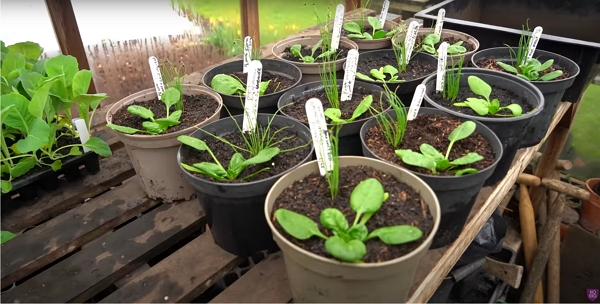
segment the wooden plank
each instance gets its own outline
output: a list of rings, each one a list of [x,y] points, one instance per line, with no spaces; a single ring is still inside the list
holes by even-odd
[[[100,160],[100,166],[101,170],[95,175],[86,175],[82,179],[70,182],[64,181],[61,186],[54,191],[45,194],[33,200],[23,202],[18,200],[14,201],[14,204],[20,204],[13,210],[8,211],[9,207],[3,201],[3,211],[1,224],[2,230],[7,230],[15,233],[19,233],[26,229],[57,216],[61,214],[65,211],[83,202],[87,199],[94,197],[127,179],[135,175],[135,172],[124,148],[113,153],[113,157],[105,158]]]
[[[282,253],[278,252],[269,256],[251,269],[239,279],[213,299],[210,303],[286,303],[292,298]]]
[[[128,284],[110,295],[100,302],[105,303],[130,303],[189,302],[197,297],[226,273],[244,260],[244,259],[226,252],[216,245],[210,233],[204,233],[147,271],[136,277]]]
[[[239,0],[240,4],[240,13],[242,33],[243,37],[248,36],[252,37],[253,45],[254,48],[260,48],[260,37],[259,14],[259,9],[258,0]]]
[[[77,208],[71,210],[19,236],[3,245],[1,249],[2,260],[1,271],[2,278],[1,283],[3,289],[37,270],[64,256],[108,231],[132,218],[158,203],[157,201],[147,199],[145,194],[137,180],[106,193]]]
[[[203,223],[204,214],[197,199],[177,204],[165,204],[144,215],[120,229],[96,240],[87,248],[62,261],[6,293],[2,295],[2,302],[17,302],[21,303],[40,302],[60,303],[71,302],[79,303],[86,301],[147,261],[183,239],[192,232],[200,229]]]

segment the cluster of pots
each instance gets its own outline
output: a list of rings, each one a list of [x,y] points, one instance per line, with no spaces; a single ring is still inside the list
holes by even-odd
[[[209,88],[212,78],[218,74],[242,72],[242,60],[226,63],[213,68],[204,75],[203,85],[184,85],[183,92],[187,95],[205,95],[220,103],[214,115],[192,127],[173,133],[161,135],[129,135],[117,132],[117,136],[124,143],[140,181],[149,197],[169,202],[191,199],[197,196],[206,214],[210,230],[216,243],[223,249],[236,255],[247,256],[262,250],[282,249],[294,299],[299,302],[396,302],[405,300],[419,260],[428,250],[449,245],[458,238],[482,187],[498,183],[507,174],[518,149],[538,145],[546,134],[554,113],[563,93],[573,82],[579,71],[577,64],[563,56],[539,50],[533,56],[543,60],[552,59],[570,73],[568,78],[552,81],[527,81],[504,72],[479,68],[474,64],[481,58],[511,59],[508,47],[480,50],[478,41],[469,35],[445,29],[441,36],[450,35],[471,43],[477,49],[462,56],[474,66],[462,69],[461,86],[466,86],[468,76],[477,76],[492,86],[513,92],[533,106],[534,110],[517,117],[496,117],[468,115],[440,105],[430,97],[435,89],[436,72],[420,78],[395,84],[392,88],[408,106],[417,85],[423,83],[426,87],[425,101],[418,115],[439,115],[476,123],[476,130],[489,144],[493,151],[494,161],[488,167],[474,174],[459,176],[439,176],[420,173],[392,164],[370,150],[365,143],[368,130],[377,123],[373,116],[342,125],[339,140],[339,166],[367,166],[390,174],[418,191],[429,208],[434,223],[433,228],[421,245],[402,257],[382,263],[349,264],[325,258],[298,247],[283,236],[275,227],[271,216],[276,198],[294,182],[319,171],[313,148],[305,158],[286,171],[263,180],[241,183],[219,183],[191,174],[180,165],[192,148],[181,144],[176,138],[180,135],[188,135],[203,140],[208,136],[198,128],[219,135],[237,131],[235,121],[241,126],[243,109],[239,96],[221,94]],[[302,63],[283,59],[282,54],[286,48],[296,44],[313,45],[319,40],[320,36],[306,36],[282,40],[273,47],[274,59],[262,59],[263,70],[282,75],[295,80],[294,85],[277,92],[260,96],[258,124],[265,127],[273,117],[272,127],[286,127],[302,141],[310,142],[311,134],[307,121],[299,121],[288,115],[282,107],[295,102],[306,102],[310,94],[324,89],[318,77],[320,63]],[[353,40],[343,37],[340,44],[341,48],[361,50],[360,59],[390,55],[392,39],[388,38],[365,41]],[[127,97],[115,104],[107,115],[107,123],[111,122],[116,111],[136,101],[157,98],[154,88]],[[357,80],[353,90],[379,97],[384,90],[381,82]],[[437,66],[437,58],[426,53],[420,53],[412,59]],[[337,70],[343,75],[345,58],[337,60]],[[234,116],[224,115],[224,104]],[[386,23],[386,27],[393,28],[398,24]]]

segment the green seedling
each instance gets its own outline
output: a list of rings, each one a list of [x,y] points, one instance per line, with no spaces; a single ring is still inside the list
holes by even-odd
[[[224,74],[218,74],[212,79],[211,84],[211,88],[218,92],[222,94],[231,95],[246,95],[246,90],[245,85],[239,78]],[[259,93],[262,97],[267,90],[271,80],[260,82]],[[278,83],[275,89],[275,93],[279,87],[280,83]]]
[[[305,56],[303,56],[301,52],[302,48],[302,45],[298,44],[291,47],[290,46],[290,51],[293,56],[300,59],[301,60],[305,63],[314,63],[316,60],[333,55],[336,52],[333,50],[327,50],[326,52],[324,47],[321,49],[325,50],[319,55],[318,55],[315,59],[314,54],[319,47],[321,47],[322,42],[323,44],[323,39],[322,39],[318,42],[312,47],[311,51],[311,55]]]
[[[175,88],[179,93],[179,100],[175,104],[176,110],[183,111],[183,84],[185,80],[186,71],[186,67],[184,63],[180,61],[182,67],[177,67],[172,63],[168,60],[162,64],[160,68],[164,83],[167,88]]]
[[[380,82],[402,82],[405,80],[398,80],[398,69],[391,65],[387,65],[378,69],[371,69],[370,72],[371,77],[358,72],[355,74],[357,78],[364,80]],[[387,81],[386,78],[390,78]],[[386,74],[389,75],[390,76],[386,76]]]
[[[440,42],[440,36],[432,33],[427,35],[421,42],[421,49],[431,54],[436,55],[438,54],[437,49],[436,51],[435,45]],[[463,41],[459,41],[451,45],[448,45],[447,54],[454,55],[462,54],[467,52],[466,48],[462,46]]]
[[[380,129],[388,144],[395,148],[399,146],[402,141],[407,125],[407,112],[404,105],[396,94],[396,92],[392,92],[386,84],[384,84],[384,90],[383,94],[389,102],[396,117],[392,117],[388,111],[378,112],[373,108],[371,110],[377,112],[374,116]],[[384,108],[382,102],[382,98],[380,98],[380,105],[382,109]]]
[[[472,97],[461,103],[455,103],[452,105],[459,107],[469,107],[479,115],[483,116],[487,115],[498,116],[512,116],[516,117],[522,115],[522,109],[520,105],[516,104],[511,104],[505,107],[500,107],[500,103],[498,99],[489,100],[492,89],[485,81],[475,76],[468,76],[468,83],[471,91],[475,94],[485,98],[486,99],[476,98]],[[498,113],[503,110],[510,110],[512,114],[500,114]]]
[[[8,241],[16,237],[16,235],[11,232],[7,231],[0,231],[0,244],[3,244]]]
[[[365,26],[353,21],[345,22],[342,27],[351,34],[348,34],[348,38],[355,39],[361,39],[370,40],[388,38],[392,36],[399,31],[400,27],[398,27],[386,33],[381,23],[378,18],[372,16],[368,16],[367,19],[368,23],[372,26],[372,30],[370,33],[365,31],[364,27]]]
[[[285,209],[279,209],[275,211],[275,218],[287,233],[298,240],[306,240],[314,236],[324,239],[327,252],[341,261],[353,263],[360,263],[367,251],[365,242],[376,238],[388,245],[397,245],[409,243],[419,239],[424,235],[419,228],[409,225],[399,225],[379,228],[369,232],[366,226],[367,221],[379,210],[384,202],[389,198],[389,194],[385,192],[381,183],[376,178],[369,178],[360,182],[353,190],[350,197],[350,206],[356,213],[353,225],[349,224],[342,211],[335,208],[324,209],[320,214],[320,221],[323,227],[332,231],[332,236],[328,237],[320,231],[318,225],[311,219],[301,214]]]
[[[464,60],[464,57],[460,57],[458,63],[447,69],[446,72],[443,91],[442,90],[442,95],[444,99],[454,102],[458,96],[459,91],[460,87],[460,81],[462,73],[462,68]]]
[[[336,108],[328,108],[324,111],[324,115],[330,119],[333,124],[341,124],[348,123],[352,122],[363,114],[368,111],[372,103],[373,99],[373,95],[368,95],[363,99],[353,112],[352,116],[346,120],[341,118],[342,113],[340,109]]]
[[[448,137],[450,143],[445,155],[436,150],[433,146],[425,143],[421,144],[419,148],[421,153],[405,149],[395,150],[396,155],[401,158],[403,162],[409,165],[420,167],[430,170],[434,174],[438,174],[438,171],[454,171],[456,176],[461,176],[465,174],[471,174],[479,172],[473,168],[457,170],[458,167],[468,165],[484,159],[479,153],[471,152],[464,156],[450,161],[448,157],[455,142],[466,138],[472,134],[476,128],[476,124],[471,121],[466,121],[453,130]]]

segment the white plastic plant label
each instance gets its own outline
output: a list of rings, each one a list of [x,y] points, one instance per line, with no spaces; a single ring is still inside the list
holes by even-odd
[[[389,11],[390,2],[389,0],[385,0],[383,3],[383,4],[379,18],[380,23],[383,25],[384,25],[387,17],[388,9]]]
[[[244,107],[243,132],[254,131],[256,127],[257,121],[260,85],[262,74],[262,66],[261,62],[257,60],[254,60],[250,62],[248,69],[247,85],[246,90],[246,95]]]
[[[447,42],[443,42],[438,49],[438,63],[437,67],[436,86],[436,91],[440,92],[443,91],[444,87],[444,83],[446,74],[447,56],[448,44]]]
[[[436,23],[434,30],[434,34],[439,35],[441,35],[442,32],[445,15],[445,9],[441,8],[438,12]]]
[[[248,71],[248,67],[250,63],[251,59],[252,45],[252,39],[250,36],[246,36],[244,39],[243,54],[243,73],[247,73]]]
[[[336,10],[333,29],[331,42],[330,49],[333,50],[337,50],[339,47],[339,45],[343,23],[344,13],[344,5],[342,4],[338,4],[336,8]]]
[[[76,119],[72,119],[72,122],[78,132],[81,143],[81,144],[85,144],[89,139],[90,138],[89,133],[89,131],[87,127],[84,119],[80,118],[74,118]],[[86,152],[92,151],[90,149],[84,146],[83,147],[84,154]]]
[[[319,167],[320,175],[323,176],[328,172],[333,171],[333,157],[331,149],[329,134],[321,101],[316,98],[311,98],[306,102],[305,107],[314,147]]]
[[[531,36],[528,47],[527,53],[526,60],[528,60],[532,58],[534,54],[543,31],[543,29],[541,26],[537,26],[534,30]]]
[[[161,96],[165,89],[159,63],[157,58],[154,56],[152,56],[148,59],[152,75],[153,80],[157,94],[159,100],[161,100]]]
[[[419,84],[416,89],[411,104],[410,108],[409,108],[407,120],[410,121],[417,117],[421,104],[425,94],[426,86],[423,84]]]
[[[407,64],[410,60],[416,40],[420,26],[419,22],[417,21],[412,21],[409,25],[406,36],[405,41],[405,45],[406,53],[405,60]]]
[[[343,101],[348,101],[352,99],[352,96],[355,79],[356,72],[359,58],[358,50],[353,49],[348,52],[346,63],[346,67],[342,87],[341,97],[340,100]]]

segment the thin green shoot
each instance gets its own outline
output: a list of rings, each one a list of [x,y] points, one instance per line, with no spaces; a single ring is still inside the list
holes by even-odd
[[[449,100],[454,102],[458,96],[458,94],[460,87],[460,82],[462,73],[462,69],[464,61],[464,57],[461,56],[457,63],[452,62],[452,67],[447,69],[445,78],[444,87],[442,91],[442,95],[444,99]],[[454,59],[450,58],[452,61]]]
[[[377,124],[383,135],[387,143],[394,148],[398,148],[404,136],[407,124],[407,111],[401,100],[396,94],[397,88],[393,93],[390,88],[384,83],[384,90],[380,98],[380,108],[385,109],[382,101],[384,96],[391,106],[395,117],[388,112],[383,110],[380,112],[373,108],[371,110],[375,112],[374,116],[377,122]]]
[[[175,105],[177,110],[183,111],[183,86],[184,80],[186,73],[186,67],[184,63],[180,61],[181,67],[176,67],[170,60],[166,60],[161,67],[161,72],[165,84],[167,89],[172,87],[178,90],[180,94],[179,101]]]
[[[322,62],[322,67],[319,67],[319,75],[325,92],[329,103],[331,108],[339,109],[340,105],[340,94],[337,82],[337,67],[336,69],[337,52],[335,55],[323,57]]]
[[[329,186],[332,201],[339,193],[339,133],[341,129],[341,125],[333,125],[329,132],[330,146],[333,166],[332,171],[326,173],[326,179]]]

